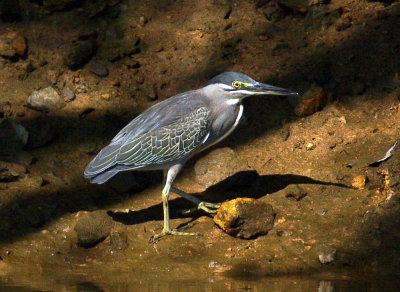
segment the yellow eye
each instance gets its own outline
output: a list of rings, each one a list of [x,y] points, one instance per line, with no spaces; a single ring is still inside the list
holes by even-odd
[[[234,81],[232,84],[233,87],[239,89],[241,86],[240,82],[238,81]]]

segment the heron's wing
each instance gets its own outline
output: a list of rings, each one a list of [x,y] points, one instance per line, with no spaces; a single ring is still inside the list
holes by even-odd
[[[154,105],[142,113],[129,123],[112,139],[111,144],[122,144],[126,141],[145,133],[153,131],[161,127],[172,124],[185,117],[196,110],[207,105],[207,101],[201,93],[197,89],[179,94]]]
[[[154,151],[155,155],[166,156],[170,155],[170,160],[174,159],[174,156],[179,157],[178,153],[173,152],[183,148],[177,148],[175,139],[183,139],[189,134],[185,132],[185,136],[178,136],[181,138],[176,138],[176,134],[173,130],[177,124],[182,123],[183,120],[193,118],[194,113],[201,108],[207,109],[208,100],[198,91],[190,91],[175,96],[161,102],[153,106],[142,113],[124,127],[112,140],[110,144],[101,150],[86,168],[84,174],[86,178],[91,178],[108,169],[116,165],[121,161],[126,159],[139,149],[135,146],[140,146],[140,152],[149,154],[150,149],[145,146],[150,142],[150,137],[154,137],[150,145],[156,145],[155,141],[164,145],[167,143],[163,137],[170,137],[171,140],[168,145],[175,145],[171,151],[167,153],[158,146],[150,151]],[[142,163],[137,168],[145,164],[144,154],[138,158],[138,162]],[[163,159],[159,158],[160,162]],[[186,131],[187,127],[183,129]]]
[[[116,159],[116,164],[137,167],[141,167],[149,165],[158,165],[178,160],[184,158],[189,157],[191,153],[205,141],[208,136],[210,123],[209,120],[210,111],[205,107],[201,107],[175,122],[171,124],[126,140],[120,149]]]

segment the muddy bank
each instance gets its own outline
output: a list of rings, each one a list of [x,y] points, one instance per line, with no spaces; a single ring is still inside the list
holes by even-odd
[[[75,270],[94,278],[95,271],[110,272],[134,271],[138,276],[167,274],[182,280],[236,279],[244,275],[260,280],[266,276],[331,271],[354,271],[398,276],[399,202],[398,180],[399,158],[398,153],[376,167],[369,164],[382,158],[399,137],[399,27],[400,6],[398,2],[358,2],[343,0],[321,1],[163,1],[153,5],[143,1],[98,1],[98,5],[90,5],[90,1],[20,1],[16,7],[2,3],[0,34],[0,219],[0,263],[11,275],[16,267],[43,268],[55,267],[68,273]],[[272,207],[275,215],[272,229],[262,236],[248,240],[232,237],[216,226],[212,218],[200,212],[183,217],[178,211],[192,206],[181,198],[171,196],[172,226],[203,235],[189,238],[169,237],[150,245],[148,239],[162,229],[161,173],[126,174],[105,186],[91,186],[82,176],[83,168],[104,145],[131,119],[148,107],[177,93],[201,86],[211,77],[223,71],[240,71],[262,81],[302,92],[300,98],[255,97],[245,101],[245,117],[238,129],[226,140],[190,161],[177,181],[177,187],[211,202],[222,202],[239,197],[253,198]]]

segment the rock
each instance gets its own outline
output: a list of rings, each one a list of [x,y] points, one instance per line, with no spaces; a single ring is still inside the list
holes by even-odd
[[[13,163],[4,162],[0,161],[0,182],[10,182],[18,180],[20,178],[24,177],[27,171],[26,167],[22,165]]]
[[[320,110],[325,106],[326,102],[326,94],[322,88],[314,84],[313,84],[310,89],[301,96],[301,98],[294,111],[297,116],[302,117],[310,115]]]
[[[302,139],[297,140],[294,144],[293,147],[296,149],[302,149],[305,143],[305,140],[301,138]]]
[[[306,149],[307,151],[311,151],[315,149],[316,148],[316,144],[311,142],[310,142],[306,144]]]
[[[50,86],[50,87],[35,91],[28,97],[27,103],[29,108],[42,112],[46,113],[52,110],[57,110],[61,108],[65,105],[64,101],[58,93],[54,88]]]
[[[89,71],[95,74],[100,77],[104,77],[108,76],[109,72],[107,68],[103,65],[102,64],[95,61],[92,61],[94,62],[89,63],[88,67]]]
[[[291,185],[287,187],[285,191],[286,195],[284,195],[288,198],[293,198],[297,200],[295,201],[299,201],[307,195],[307,191],[303,189],[298,185]]]
[[[318,258],[321,264],[327,264],[332,263],[335,259],[336,253],[336,249],[332,248],[323,247],[318,256]]]
[[[64,58],[64,64],[73,70],[77,70],[92,58],[94,51],[94,44],[90,41],[85,41],[83,42],[79,42],[73,45],[69,50],[69,51]]]
[[[27,50],[27,46],[25,38],[21,32],[16,32],[14,31],[0,36],[0,56],[7,58],[11,58],[22,57],[26,55]]]
[[[213,220],[220,228],[232,236],[247,239],[257,238],[258,236],[267,234],[269,230],[273,229],[275,215],[272,206],[254,199],[246,198],[239,198],[234,200],[229,201],[222,204]]]
[[[240,159],[231,148],[226,147],[217,149],[200,158],[196,163],[194,167],[195,175],[195,179],[197,183],[207,188],[220,182],[230,177],[236,173],[242,171],[248,171],[249,169],[246,162]]]
[[[53,142],[57,138],[57,134],[56,130],[48,120],[42,117],[38,117],[30,122],[26,127],[29,133],[29,137],[28,141],[26,145],[26,149],[34,149],[45,146]]]
[[[114,224],[112,218],[108,215],[106,211],[99,210],[99,211],[90,212],[86,212],[80,216],[76,224],[74,229],[77,234],[78,240],[78,244],[82,247],[88,248],[93,247],[97,244],[105,239],[109,235]]]
[[[27,143],[29,135],[27,130],[23,126],[12,120],[6,119],[0,123],[0,157],[4,158],[10,155],[16,154],[24,148]]]
[[[109,93],[105,93],[101,95],[101,98],[105,100],[110,100],[111,96],[111,94]]]
[[[62,91],[62,96],[65,102],[70,102],[74,100],[75,100],[76,97],[74,92],[68,87],[64,87]]]
[[[368,180],[367,176],[363,175],[359,175],[355,177],[354,177],[352,181],[352,187],[355,189],[360,189],[358,190],[364,189],[365,186],[368,181]]]

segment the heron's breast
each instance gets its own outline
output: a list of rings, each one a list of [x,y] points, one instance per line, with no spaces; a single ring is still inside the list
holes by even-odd
[[[219,112],[212,123],[210,131],[209,143],[208,147],[217,143],[226,138],[237,126],[243,114],[243,104],[239,104],[236,106],[232,106],[228,107],[222,111]]]

